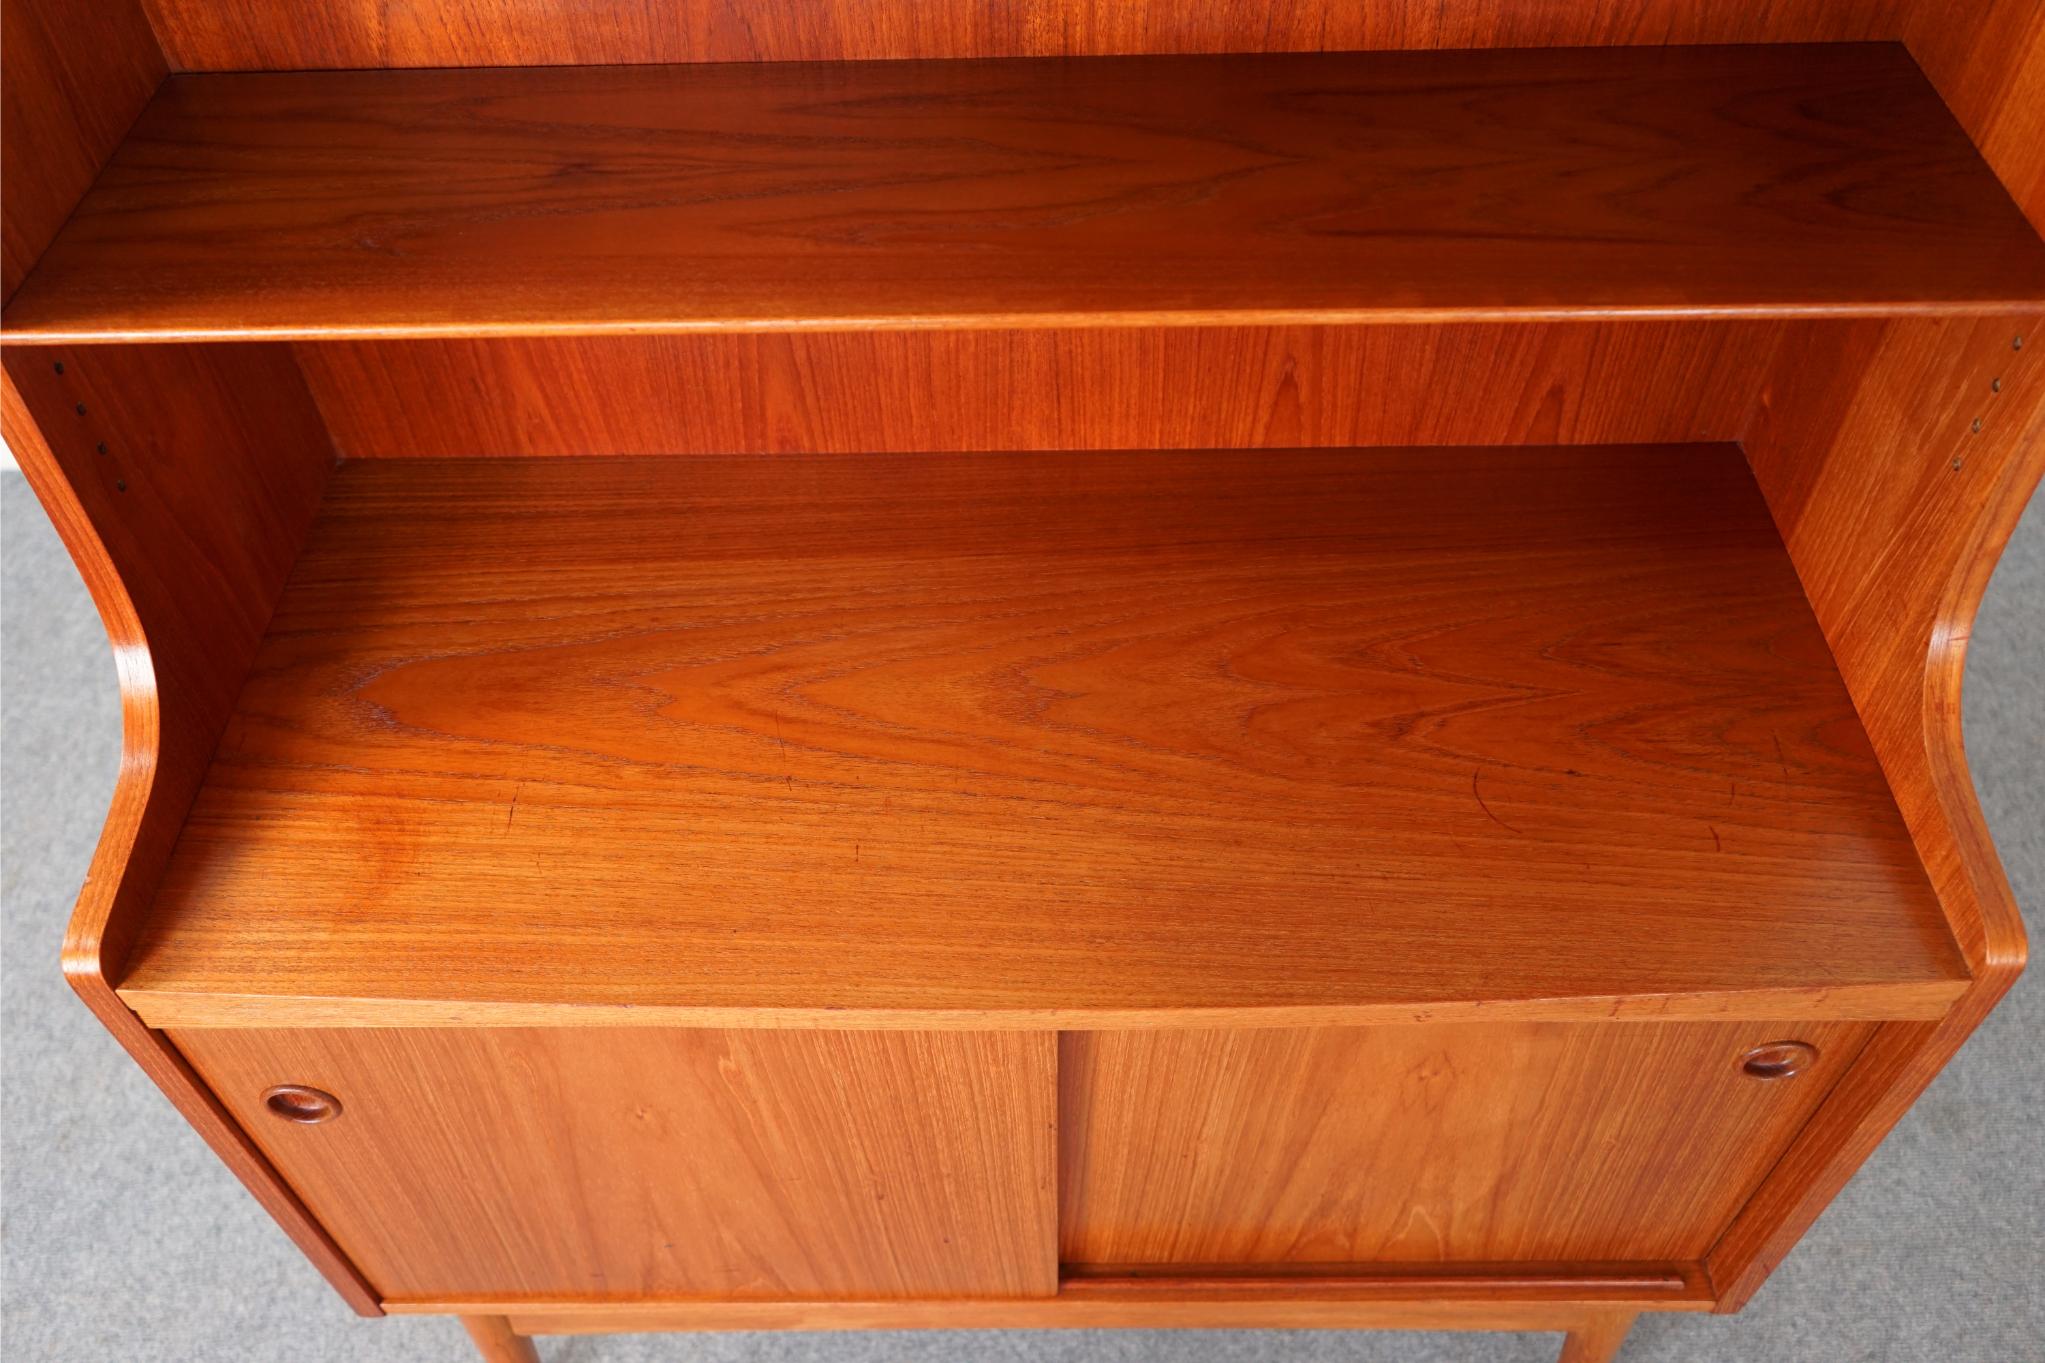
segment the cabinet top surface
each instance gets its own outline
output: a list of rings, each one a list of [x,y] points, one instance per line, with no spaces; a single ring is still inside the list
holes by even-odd
[[[745,329],[1984,311],[2045,300],[2045,249],[1901,45],[1849,44],[705,66],[265,73],[171,77],[5,313],[14,339],[495,334]]]
[[[1515,1015],[1930,1016],[1966,977],[1856,716],[1738,449],[1727,445],[1558,448],[348,462],[340,468],[188,823],[121,991],[151,1022],[538,1020],[569,1004],[600,1018],[1023,1025]]]

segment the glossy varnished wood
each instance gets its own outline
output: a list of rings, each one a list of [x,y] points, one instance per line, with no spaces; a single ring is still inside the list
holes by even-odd
[[[1889,0],[1894,7],[1893,26],[1877,36],[1901,38],[2035,226],[2045,232],[2045,7],[2032,0]],[[1835,13],[1859,8],[1851,5],[1825,6]]]
[[[376,1298],[332,1240],[173,1048],[141,1023],[112,990],[326,482],[332,453],[303,381],[284,347],[178,347],[7,351],[0,429],[85,580],[113,645],[122,706],[122,761],[106,821],[62,944],[63,969],[75,991],[356,1311],[376,1315]]]
[[[0,161],[5,163],[5,190],[0,196],[0,299],[13,294],[157,88],[165,72],[165,61],[137,0],[7,0],[0,8],[0,62],[4,62],[4,79],[0,79]]]
[[[16,338],[324,336],[931,327],[1978,311],[2045,300],[2045,248],[1900,45],[1651,49],[176,76],[168,81],[5,315]]]
[[[1706,1251],[1867,1038],[1867,1023],[1737,1023],[1462,1024],[1352,1029],[1070,1033],[1061,1038],[1061,1257],[1069,1264],[1242,1265],[1452,1261],[1695,1260]],[[1821,1053],[1806,1073],[1776,1084],[1743,1074],[1742,1052],[1787,1030]]]
[[[873,1033],[552,1029],[206,1031],[174,1033],[175,1041],[385,1296],[402,1299],[569,1296],[640,1303],[649,1298],[1031,1297],[1055,1292],[1055,1037],[1029,1033]],[[346,1110],[332,1122],[307,1127],[266,1113],[260,1095],[284,1079],[336,1093]]]
[[[335,0],[310,8],[287,0],[144,0],[174,64],[188,70],[542,65],[723,61],[808,61],[1105,55],[1151,52],[1304,51],[1423,47],[1443,48],[1880,39],[1894,37],[1902,0],[1785,6],[1712,4],[1697,0],[1470,0],[1446,7],[1433,0],[1376,0],[1369,5],[1300,4],[1282,0],[1228,0],[1192,5],[1155,0],[1044,0],[1028,5],[956,0],[886,3],[881,0],[815,0],[799,5],[755,5],[739,11],[715,0],[506,0]]]
[[[2045,226],[2045,10],[2029,0],[1838,0],[1784,5],[1678,0],[1375,0],[1369,4],[1301,4],[1288,0],[1240,0],[1192,5],[1166,0],[1044,0],[1028,6],[987,4],[979,0],[817,0],[797,6],[751,5],[741,16],[719,0],[414,0],[396,9],[377,0],[343,0],[312,7],[286,0],[143,0],[173,69],[200,70],[538,65],[726,61],[821,61],[1170,53],[1737,43],[1903,41],[2034,222]]]
[[[753,6],[740,18],[720,0],[609,0],[593,10],[589,0],[415,0],[398,9],[370,0],[308,6],[285,0],[143,0],[173,69],[222,70],[885,59],[1598,45],[1903,41],[2035,225],[2045,226],[2045,9],[2028,0],[1859,0],[1787,5],[1709,3],[1704,0],[1471,0],[1448,7],[1431,0],[1385,0],[1349,5],[1247,0],[1189,5],[1166,0],[1046,0],[1023,8],[961,0],[896,5],[872,0],[819,0],[796,7]]]
[[[1987,577],[2045,469],[2045,368],[2038,360],[2045,315],[1973,323],[1904,322],[1817,331],[1784,345],[1748,444],[1754,468],[1895,793],[1974,982],[1939,1024],[1886,1026],[1710,1257],[1725,1310],[1742,1305],[2024,970],[2028,950],[2023,922],[1975,798],[1959,725],[1966,647]]]
[[[803,1024],[1301,1022],[1454,1016],[1936,1016],[1965,982],[1958,958],[1739,452],[1725,445],[1272,452],[354,462],[342,466],[192,817],[122,994],[160,1024],[576,1020]]]
[[[1248,328],[1238,327],[614,337],[301,343],[296,351],[338,447],[352,457],[1262,447],[1733,440],[1743,431],[1788,322],[1622,322],[1568,324]]]
[[[1709,1277],[1698,1263],[1480,1265],[1478,1286],[1409,1272],[1397,1286],[1360,1275],[1351,1268],[1307,1283],[1238,1275],[1220,1286],[1211,1281],[1155,1281],[1143,1269],[1069,1277],[1057,1296],[991,1301],[593,1302],[579,1295],[444,1297],[396,1305],[464,1313],[484,1348],[525,1352],[518,1332],[657,1328],[850,1328],[907,1325],[1488,1326],[1569,1330],[1571,1363],[1608,1357],[1623,1335],[1622,1317],[1646,1309],[1738,1308],[2013,980],[2025,959],[2021,925],[1977,811],[1957,731],[1961,654],[1983,581],[2045,458],[2038,380],[2006,334],[2039,326],[1932,322],[1742,322],[1746,339],[1716,329],[1702,348],[1685,348],[1707,332],[1664,324],[1341,329],[1219,326],[1201,333],[993,331],[973,335],[538,337],[494,343],[395,342],[299,349],[327,418],[352,454],[576,453],[879,449],[1282,446],[1288,444],[1744,439],[1865,735],[1851,724],[1843,749],[1803,695],[1767,712],[1810,715],[1815,752],[1789,745],[1778,810],[1794,811],[1761,852],[1736,837],[1730,854],[1751,875],[1728,877],[1761,906],[1744,917],[1700,914],[1677,944],[1693,964],[1719,954],[1742,986],[1711,991],[1342,1006],[1351,1017],[1403,1011],[1412,1017],[1715,1013],[1740,1017],[1742,1027],[1768,1002],[1795,1003],[1792,1015],[1761,1042],[1813,1034],[1812,1014],[1902,1019],[1881,1023],[1709,1253]],[[118,978],[263,622],[317,495],[306,469],[324,463],[324,445],[289,364],[275,350],[140,353],[111,347],[97,368],[81,371],[77,352],[64,355],[72,370],[64,385],[34,373],[18,347],[8,358],[7,432],[106,612],[122,669],[127,755],[104,837],[66,947],[66,966],[83,997],[358,1309],[376,1310],[375,1293],[162,1035],[146,1029],[108,988]],[[467,559],[468,568],[435,567],[449,587],[347,606],[335,585],[321,611],[301,615],[298,642],[269,641],[279,665],[259,675],[257,695],[289,696],[289,685],[324,666],[336,687],[319,705],[321,724],[307,725],[308,712],[285,705],[259,715],[246,708],[232,733],[258,736],[254,756],[233,758],[236,810],[256,810],[264,788],[281,801],[307,800],[277,843],[256,851],[255,863],[297,840],[303,872],[290,892],[302,896],[319,876],[367,887],[369,907],[333,902],[285,920],[291,932],[325,933],[349,970],[362,970],[373,952],[397,954],[446,929],[469,934],[513,990],[559,989],[553,961],[500,937],[486,895],[555,870],[544,859],[576,847],[576,819],[592,819],[607,800],[630,812],[698,779],[697,769],[671,760],[672,744],[640,741],[622,753],[600,744],[543,756],[557,776],[536,795],[507,774],[543,745],[481,732],[476,724],[402,729],[422,713],[430,721],[457,708],[458,697],[431,697],[430,677],[468,668],[488,698],[476,706],[485,721],[545,717],[580,740],[598,733],[606,716],[703,724],[706,707],[659,712],[674,695],[631,690],[650,674],[629,669],[573,673],[581,688],[572,703],[520,672],[561,650],[612,648],[636,665],[663,652],[647,640],[676,626],[624,587],[609,588],[610,605],[559,612],[545,570],[588,582],[594,574],[587,558],[544,560],[521,577],[495,549]],[[638,0],[357,0],[310,6],[276,0],[146,0],[171,64],[222,68],[1096,53],[1139,51],[1900,38],[2034,222],[2045,221],[2045,12],[2031,0],[1871,0],[1871,3],[1703,4],[1696,0],[1487,0],[1444,7],[1429,0],[1387,0],[1366,6],[1053,0],[1025,9],[940,0],[916,5],[822,1],[788,6]],[[444,165],[421,167],[432,194],[380,202],[366,196],[344,207],[351,214],[371,204],[378,228],[423,220],[424,236],[335,236],[327,243],[292,235],[277,218],[229,206],[222,252],[251,252],[250,231],[268,234],[245,277],[230,269],[207,302],[216,317],[254,316],[267,327],[307,296],[322,308],[368,279],[376,296],[380,271],[396,281],[381,295],[393,313],[434,296],[397,276],[419,263],[422,241],[436,248],[461,230],[501,233],[519,242],[575,239],[588,222],[520,222],[550,202],[600,201],[623,224],[583,239],[665,249],[672,243],[623,220],[641,210],[631,196],[645,185],[646,152],[615,156],[600,136],[616,119],[578,119],[565,97],[548,108],[556,160],[515,159],[509,212],[485,202],[506,164],[473,139]],[[130,6],[8,0],[5,33],[5,283],[11,289],[92,176],[162,68]],[[765,719],[786,717],[781,701],[793,694],[813,726],[830,719],[848,678],[873,679],[886,671],[863,656],[851,672],[800,674],[783,690],[762,671],[738,671],[720,698],[754,706],[731,724],[706,806],[725,822],[705,826],[730,832],[730,812],[778,776],[785,792],[778,806],[762,798],[745,816],[763,830],[772,812],[803,814],[803,803],[853,783],[817,768],[820,757],[858,764],[875,760],[872,749],[793,744],[809,770],[786,764],[769,773],[746,744],[763,747]],[[1920,161],[1923,181],[1880,176],[1883,208],[1900,203],[1910,223],[1883,222],[1851,193],[1822,199],[1823,210],[1799,230],[1828,230],[1848,212],[1887,244],[1855,252],[1847,242],[1841,272],[1873,263],[1892,286],[1951,268],[1940,252],[1960,250],[1994,287],[2035,296],[2035,280],[1968,248],[1984,220],[1967,205],[1978,180],[1956,198],[1940,183],[1937,157]],[[892,940],[892,951],[847,958],[847,969],[885,972],[909,960],[935,974],[927,956],[959,924],[933,912],[897,917],[880,893],[833,936],[819,926],[823,914],[780,913],[780,904],[760,894],[750,916],[733,914],[754,969],[769,975],[796,960],[794,974],[771,978],[798,998],[804,972],[876,923],[910,929]],[[1458,616],[1424,637],[1398,631],[1371,637],[1373,665],[1393,675],[1388,637],[1408,653],[1418,710],[1427,724],[1397,735],[1400,745],[1430,744],[1446,733],[1467,757],[1484,713],[1446,711],[1431,703],[1474,671],[1485,686],[1511,681],[1488,669],[1518,638],[1498,635],[1505,614]],[[507,1018],[651,1020],[628,1009],[570,1011],[539,1002],[407,1001],[400,1008],[386,998],[180,995],[187,1020],[280,1022]],[[1594,128],[1596,147],[1553,136],[1517,105],[1528,138],[1549,137],[1546,166],[1585,156],[1570,192],[1579,196],[1586,177],[1606,191],[1592,198],[1609,208],[1609,182],[1644,167],[1671,128],[1641,119],[1663,105],[1636,99]],[[183,193],[186,174],[240,174],[244,154],[273,168],[295,158],[298,166],[270,180],[287,199],[324,174],[318,157],[295,155],[291,133],[217,121],[225,130],[186,165],[160,140],[146,171]],[[398,924],[399,894],[432,839],[471,838],[538,814],[553,826],[521,829],[516,854],[533,856],[530,871],[476,859],[436,880],[409,924]],[[1916,981],[1754,989],[1759,956],[1745,954],[1772,931],[1784,977],[1834,959],[1829,943],[1875,924],[1874,949],[1844,959],[1880,975],[1893,966]],[[1467,813],[1483,807],[1516,835],[1526,836],[1525,812],[1564,808],[1560,790],[1551,792],[1531,772],[1522,751],[1485,766]],[[1587,823],[1643,781],[1642,768],[1672,765],[1679,725],[1667,707],[1628,708],[1621,765],[1632,764],[1585,812]],[[688,898],[655,905],[659,884],[646,891],[643,937],[618,948],[620,959],[649,940],[675,947],[643,954],[673,977],[685,977],[706,961],[736,965],[709,931],[689,941],[660,936],[701,902]],[[961,700],[1041,698],[1033,719],[1084,704],[1082,694],[1041,684],[944,690],[941,673],[916,678],[911,734],[931,716],[957,717]],[[276,250],[349,257],[386,250],[343,288],[310,290],[265,314]],[[1766,862],[1789,859],[1788,842],[1808,838],[1835,859],[1790,887],[1800,895],[1820,889],[1819,941],[1799,938],[1791,906],[1763,903],[1778,882]],[[1844,841],[1825,839],[1822,821],[1840,814],[1830,796],[1809,805],[1810,790],[1856,791],[1885,808],[1866,762],[1873,750],[1899,803],[1910,846],[1896,835],[1892,812],[1854,831]],[[1726,233],[1799,207],[1771,192],[1736,202],[1737,220],[1722,213],[1724,184],[1695,196],[1685,230]],[[418,819],[369,795],[420,748],[434,754],[422,806],[454,792],[445,815]],[[107,236],[110,314],[132,301],[120,295],[143,279],[141,311],[161,305],[150,293],[165,258]],[[981,891],[985,866],[970,855],[958,876],[958,841],[933,837],[929,819],[903,830],[899,801],[889,820],[867,821],[906,842],[924,838],[929,867]],[[1701,680],[1726,660],[1698,649],[1675,654],[1682,713],[1752,704],[1748,692],[1709,691]],[[1681,801],[1622,814],[1622,858],[1670,847],[1687,818]],[[1761,648],[1761,630],[1731,630],[1741,658],[1765,652],[1783,669],[1733,666],[1728,674],[1757,692],[1802,675],[1804,646]],[[1371,921],[1405,956],[1462,949],[1452,934],[1438,938],[1421,910],[1401,903]],[[1416,868],[1432,862],[1439,842],[1478,847],[1481,874],[1505,877],[1506,849],[1475,842],[1449,818],[1445,781],[1420,802],[1444,829],[1425,838]],[[368,101],[319,125],[335,130],[320,155],[345,159],[394,117]],[[753,1026],[808,1021],[900,1024],[929,1013],[784,1009],[726,1014]],[[1627,649],[1610,691],[1591,686],[1569,692],[1596,701],[1668,680],[1668,656],[1645,660],[1652,649]],[[1243,917],[1226,945],[1253,964],[1276,962],[1283,944],[1264,945],[1301,920]],[[1210,846],[1215,820],[1185,820],[1179,842],[1160,837],[1102,878],[1180,856],[1182,846]],[[1580,979],[1607,978],[1624,964],[1625,940],[1608,940],[1585,926],[1566,945],[1589,944]],[[402,609],[391,628],[400,646],[384,654],[348,651],[361,622],[394,598]],[[839,619],[850,618],[854,590],[886,596],[900,585],[841,571],[842,557],[816,561],[830,572]],[[697,829],[674,819],[622,826],[647,849],[659,846],[677,861]],[[911,815],[939,812],[950,826],[1001,803],[984,789],[941,791],[944,807],[910,805]],[[464,622],[480,600],[490,606],[481,649],[469,638],[437,651],[432,613]],[[1045,847],[1097,849],[1070,831],[1085,822],[1083,801],[1053,800]],[[1640,887],[1578,877],[1608,920],[1636,913]],[[1689,248],[1660,238],[1666,270],[1649,283],[1688,296],[1696,263]],[[1181,743],[1143,748],[1126,766],[1152,780],[1164,758],[1213,761],[1218,750]],[[1074,139],[1083,151],[1122,154],[1156,132],[1149,124],[1123,119],[1113,138]],[[1698,608],[1723,610],[1731,584],[1679,544],[1670,572],[1688,563],[1711,587]],[[1222,649],[1227,685],[1269,685],[1274,672],[1238,670],[1243,658],[1267,662],[1271,654]],[[1218,603],[1211,596],[1191,595],[1164,638],[1188,639]],[[1250,739],[1277,736],[1314,755],[1332,740],[1309,726],[1242,730]],[[321,809],[344,808],[345,816],[315,837],[304,768],[322,768]],[[349,673],[346,664],[391,668],[399,706],[376,709],[368,671]],[[665,530],[673,537],[694,534],[723,504],[690,502]],[[1211,1010],[1209,1021],[1302,1020],[1312,1009]],[[892,246],[827,242],[852,278],[871,273],[865,255]],[[1113,235],[1092,222],[1043,221],[1000,233]],[[1469,211],[1485,230],[1539,202],[1499,200]],[[1094,967],[1083,933],[1058,964],[1083,959],[1079,976],[1129,966],[1111,952]],[[1627,243],[1594,240],[1586,232],[1573,247],[1603,264],[1627,259]],[[1094,727],[1088,736],[1183,737],[1186,726]],[[545,921],[546,928],[597,928],[604,909],[570,908]],[[1263,171],[1235,180],[1210,177],[1211,202],[1227,207],[1243,185],[1270,179]],[[1583,299],[1584,276],[1539,263],[1541,288],[1566,287]],[[349,766],[350,745],[357,734],[387,745],[365,771]],[[918,789],[937,791],[940,765],[919,754],[906,764]],[[1493,771],[1516,771],[1520,808],[1496,806]],[[301,965],[294,948],[252,958],[272,979]],[[824,817],[792,820],[822,848],[845,831]],[[491,525],[498,542],[522,549],[527,525],[508,513]],[[1443,261],[1521,248],[1462,241],[1440,247]],[[1139,264],[1190,272],[1151,235]],[[747,578],[769,577],[773,559],[722,560],[723,569]],[[1664,1096],[1617,1090],[1612,1112],[1638,1118],[1644,1102]],[[1931,127],[1899,102],[1883,108],[1912,138]],[[1540,651],[1545,665],[1596,669],[1555,642]],[[497,252],[477,274],[517,278],[516,252]],[[443,286],[458,281],[459,251],[426,262]],[[1348,288],[1355,280],[1306,253],[1281,252]],[[1473,204],[1475,176],[1452,177],[1451,211]],[[1534,623],[1555,627],[1554,640],[1584,638],[1538,602]],[[1553,968],[1532,932],[1518,939],[1523,954],[1541,971]],[[1610,752],[1611,724],[1587,720],[1578,733]],[[1093,888],[1094,862],[1071,866],[1063,887]],[[1072,756],[1057,740],[1026,749],[1036,763]],[[1083,162],[1042,177],[1042,184],[1075,183],[1089,173]],[[356,1114],[344,1112],[328,1123],[291,1129],[302,1135],[341,1130]],[[1897,270],[1886,253],[1917,241],[1920,258]],[[1487,906],[1475,926],[1528,926]],[[1873,868],[1871,879],[1827,878],[1826,866]],[[603,276],[546,261],[526,274]],[[1001,830],[1026,827],[1022,812],[1045,807],[1017,800]],[[580,325],[536,309],[519,326]],[[1755,1084],[1778,1098],[1813,1076]],[[1922,865],[1938,910],[1901,868]],[[1806,101],[1797,117],[1823,120],[1837,105]],[[873,691],[859,689],[862,720],[883,713]],[[985,1026],[986,1013],[960,1010],[946,1025]],[[1780,249],[1775,233],[1760,232],[1740,250]],[[952,731],[976,742],[999,730],[982,722]],[[1195,285],[1233,277],[1195,261]],[[1826,156],[1867,159],[1864,146],[1829,146]],[[489,136],[503,134],[502,102],[490,101]],[[1682,1296],[1655,1300],[1653,1284],[1672,1278]],[[710,85],[705,73],[637,78]],[[405,575],[357,578],[357,586],[381,590]],[[793,922],[799,934],[793,958],[776,934]],[[1708,112],[1737,121],[1751,111],[1727,102]],[[1672,597],[1635,584],[1658,614]],[[1519,690],[1503,720],[1539,703]],[[370,194],[383,188],[372,172],[347,183]],[[918,271],[942,256],[913,241]],[[1701,259],[1724,284],[1729,256]],[[1093,821],[1122,838],[1121,811]],[[580,149],[553,135],[563,124],[589,143]],[[879,220],[900,241],[912,234],[900,218]],[[1010,619],[973,618],[997,639]],[[1565,575],[1528,578],[1530,590],[1557,587]],[[1180,930],[1167,911],[1137,924]],[[571,889],[603,888],[600,875],[571,880]],[[1158,1011],[1127,1013],[1114,1021],[1159,1021]],[[1010,769],[1003,778],[1042,783],[1037,772]],[[1825,1082],[1832,1083],[1837,1047],[1824,1051]],[[448,230],[445,201],[469,213]],[[1028,1015],[1032,1025],[1063,1021],[1056,1011]],[[1622,594],[1594,595],[1588,607],[1611,607]],[[1665,723],[1640,742],[1642,716]],[[1699,909],[1716,909],[1688,888],[1678,892]],[[959,166],[937,159],[954,192]],[[233,950],[223,917],[208,928]],[[1108,228],[1128,225],[1129,213],[1103,215]],[[1000,723],[1016,723],[1016,706],[992,712]],[[445,1180],[440,1196],[458,1198],[461,1181]],[[998,170],[970,191],[1004,185]],[[768,272],[811,285],[782,268],[790,252]],[[1459,122],[1470,105],[1445,95]],[[1708,751],[1722,758],[1727,745],[1709,734]],[[746,654],[723,655],[734,669],[748,666]],[[1110,1037],[1111,1042],[1157,1041],[1166,1036]],[[1582,844],[1593,855],[1613,850],[1603,841]],[[368,158],[385,155],[393,141],[368,147]],[[1879,130],[1879,120],[1853,124],[1860,133]],[[1403,1072],[1409,1082],[1423,1082],[1424,1067]],[[1596,1130],[1597,1112],[1584,1109],[1582,1122]],[[506,627],[522,599],[529,613]],[[1481,177],[1493,192],[1501,188],[1494,172]],[[464,495],[449,483],[442,491],[453,502]],[[667,292],[696,301],[691,286]],[[803,516],[782,518],[806,534]]]

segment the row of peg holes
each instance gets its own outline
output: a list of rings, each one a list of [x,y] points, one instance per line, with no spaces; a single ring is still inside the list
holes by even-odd
[[[1985,417],[1977,416],[1971,422],[1971,433],[1979,435],[1984,429]],[[1989,386],[1991,394],[2000,394],[2004,382],[2000,375],[1991,379]],[[2025,338],[2020,334],[2013,337],[2011,347],[2012,351],[2022,351]],[[1955,472],[1963,468],[1965,455],[1953,457],[1950,466]]]
[[[101,440],[95,443],[95,452],[102,457],[111,454],[107,441]],[[75,413],[80,417],[88,416],[88,407],[82,402],[75,402],[74,407]],[[64,362],[57,361],[53,363],[53,372],[60,377],[67,371]],[[124,492],[128,489],[125,479],[117,477],[115,481],[116,492]]]

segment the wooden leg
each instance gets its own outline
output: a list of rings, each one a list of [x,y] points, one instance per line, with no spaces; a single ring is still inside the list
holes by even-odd
[[[539,1356],[531,1340],[513,1332],[507,1319],[501,1316],[464,1316],[459,1318],[486,1363],[540,1363]]]
[[[1594,1317],[1567,1334],[1558,1363],[1614,1363],[1636,1316],[1634,1312],[1614,1312]]]

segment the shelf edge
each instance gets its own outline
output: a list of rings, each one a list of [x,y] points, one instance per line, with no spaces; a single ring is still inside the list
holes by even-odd
[[[1615,995],[1541,999],[1363,1003],[1233,1008],[971,1008],[791,1008],[655,1004],[651,1005],[214,994],[148,989],[119,989],[120,999],[153,1027],[167,1029],[286,1027],[700,1027],[730,1029],[925,1030],[1140,1030],[1170,1028],[1294,1028],[1470,1022],[1706,1021],[1735,1019],[1937,1021],[1972,986],[1965,978],[1643,995]]]

